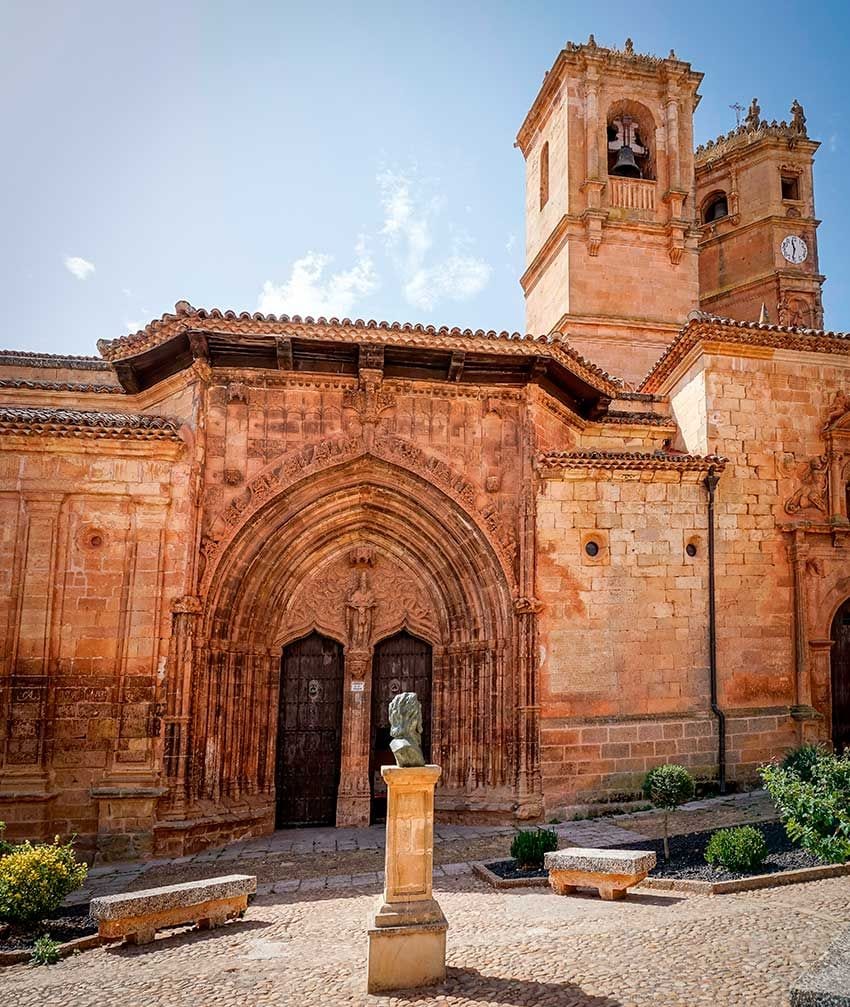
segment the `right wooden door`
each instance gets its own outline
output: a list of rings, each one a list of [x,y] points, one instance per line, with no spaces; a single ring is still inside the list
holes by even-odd
[[[836,752],[840,752],[850,746],[850,599],[848,599],[837,612],[832,625],[831,636],[833,643],[831,654],[831,695],[832,717],[832,737]]]

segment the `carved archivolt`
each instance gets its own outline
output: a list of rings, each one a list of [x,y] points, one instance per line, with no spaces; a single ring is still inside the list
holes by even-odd
[[[360,437],[343,437],[327,439],[288,453],[251,480],[243,493],[236,497],[213,522],[210,534],[202,540],[201,549],[205,561],[204,582],[208,584],[212,568],[225,543],[231,539],[242,525],[270,499],[281,494],[301,479],[353,459],[369,455],[402,467],[435,485],[464,508],[485,531],[506,572],[512,575],[517,546],[515,533],[504,522],[495,503],[478,504],[485,496],[483,490],[443,461],[404,439],[396,436],[377,436],[368,448]]]

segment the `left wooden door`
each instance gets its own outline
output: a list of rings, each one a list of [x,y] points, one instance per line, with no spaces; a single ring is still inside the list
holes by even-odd
[[[285,648],[282,660],[276,767],[276,828],[288,827],[333,825],[335,821],[337,792],[339,784],[342,723],[343,654],[341,645],[315,632]]]

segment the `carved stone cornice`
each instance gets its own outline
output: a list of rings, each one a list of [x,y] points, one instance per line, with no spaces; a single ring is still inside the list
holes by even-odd
[[[178,421],[161,416],[52,408],[0,407],[0,434],[12,434],[28,436],[47,436],[77,438],[103,438],[115,440],[160,440],[181,441]]]
[[[667,452],[626,452],[585,450],[587,451],[574,451],[549,452],[538,454],[536,461],[539,470],[543,476],[556,476],[560,471],[572,469],[585,470],[597,470],[706,472],[713,468],[717,471],[723,471],[727,461],[724,457],[715,455],[702,456]]]
[[[0,378],[0,388],[7,388],[19,390],[48,391],[67,391],[85,394],[105,394],[126,395],[124,389],[119,385],[111,385],[39,380],[33,380],[21,378]]]

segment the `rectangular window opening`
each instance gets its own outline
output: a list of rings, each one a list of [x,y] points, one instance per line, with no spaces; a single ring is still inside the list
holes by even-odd
[[[781,180],[782,200],[799,200],[799,176],[781,175]]]
[[[543,144],[540,157],[540,209],[542,210],[548,201],[549,195],[549,146],[548,141]]]

